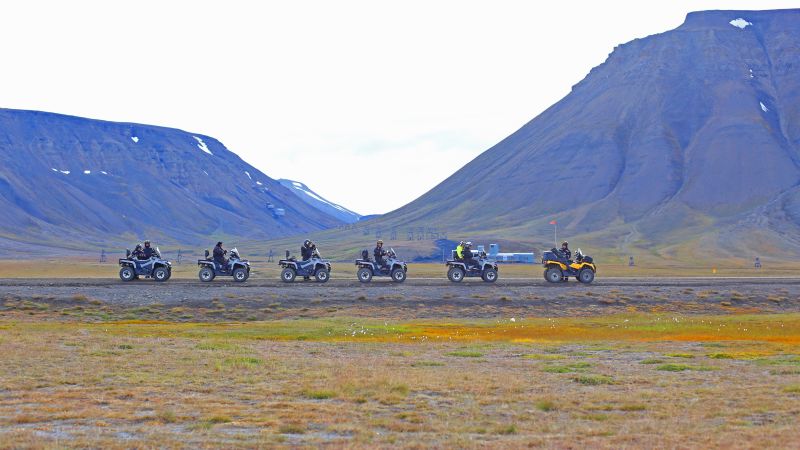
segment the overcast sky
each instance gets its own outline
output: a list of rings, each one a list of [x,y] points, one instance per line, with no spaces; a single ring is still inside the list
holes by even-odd
[[[102,119],[169,126],[212,136],[271,177],[301,180],[325,197],[363,214],[388,212],[410,202],[564,96],[593,67],[603,62],[617,44],[678,27],[688,11],[711,9],[759,9],[792,8],[797,1],[608,1],[604,2],[466,1],[140,1],[30,1],[1,3],[0,10],[0,39],[2,43],[0,107],[42,110]]]

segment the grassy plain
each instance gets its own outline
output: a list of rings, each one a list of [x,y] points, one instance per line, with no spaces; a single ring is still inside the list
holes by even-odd
[[[406,321],[353,318],[280,320],[244,323],[183,323],[139,320],[90,323],[61,317],[51,312],[9,308],[1,312],[0,327],[0,447],[66,448],[83,447],[250,448],[256,446],[332,446],[489,447],[655,447],[784,448],[799,441],[800,363],[800,314],[765,315],[679,316],[671,314],[638,314],[573,318],[539,318],[495,320]]]

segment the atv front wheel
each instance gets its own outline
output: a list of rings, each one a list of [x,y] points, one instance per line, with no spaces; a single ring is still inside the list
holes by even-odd
[[[210,282],[215,278],[215,274],[213,270],[208,267],[204,267],[200,269],[198,276],[201,282]]]
[[[157,267],[153,272],[153,278],[158,282],[162,282],[166,281],[169,277],[169,271],[164,267]]]
[[[166,281],[170,279],[171,277],[171,268],[168,268],[167,274],[167,278],[164,280]]]
[[[544,274],[544,278],[549,282],[553,283],[557,283],[562,282],[563,274],[560,268],[553,266],[546,268]]]
[[[589,268],[584,268],[579,272],[578,276],[578,280],[582,283],[587,284],[591,283],[594,279],[595,275],[594,271]]]
[[[316,271],[315,275],[315,279],[319,282],[324,283],[328,281],[329,279],[329,272],[325,269],[320,269]]]
[[[405,281],[407,275],[405,271],[400,268],[396,268],[398,269],[393,270],[391,274],[392,279],[394,282],[401,283]]]
[[[460,282],[464,279],[465,271],[459,267],[451,267],[448,271],[447,275],[448,279],[452,282]]]
[[[136,277],[135,273],[133,269],[127,266],[120,268],[120,270],[119,275],[121,280],[125,282],[133,281]]]
[[[290,267],[286,267],[288,268],[283,269],[281,273],[281,278],[283,282],[290,283],[294,281],[297,275],[296,271],[292,268]]]
[[[357,271],[357,276],[359,281],[363,283],[367,283],[370,282],[373,276],[372,272],[369,268],[363,267]]]
[[[235,269],[234,270],[232,274],[234,281],[238,282],[242,282],[246,281],[249,277],[249,272],[245,269],[240,267]]]
[[[496,281],[498,277],[498,275],[497,271],[491,268],[487,269],[483,272],[482,277],[483,281],[487,282],[492,283]]]

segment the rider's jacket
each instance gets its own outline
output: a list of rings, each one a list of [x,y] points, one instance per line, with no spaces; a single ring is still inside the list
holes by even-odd
[[[213,250],[213,258],[216,263],[223,265],[225,262],[225,251],[219,246],[215,246]]]
[[[458,245],[456,248],[456,255],[457,259],[463,259],[463,247],[462,245]]]
[[[379,263],[383,263],[383,258],[387,253],[388,252],[381,247],[376,246],[373,252],[375,260]]]
[[[310,260],[313,254],[313,247],[307,247],[304,245],[302,246],[301,247],[301,252],[302,260],[305,261]]]
[[[143,258],[145,259],[149,259],[154,256],[155,256],[155,249],[151,247],[144,247],[143,250]]]

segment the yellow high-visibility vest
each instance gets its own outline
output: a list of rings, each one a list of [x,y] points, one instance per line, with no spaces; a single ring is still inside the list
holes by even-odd
[[[463,248],[460,244],[456,249],[456,254],[459,259],[463,259]]]

